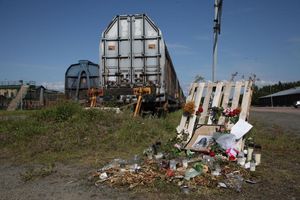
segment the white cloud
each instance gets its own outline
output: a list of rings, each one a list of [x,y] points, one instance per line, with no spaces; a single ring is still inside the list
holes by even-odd
[[[62,81],[59,81],[55,82],[42,82],[41,85],[42,85],[46,88],[48,89],[60,91],[64,91],[64,82]]]

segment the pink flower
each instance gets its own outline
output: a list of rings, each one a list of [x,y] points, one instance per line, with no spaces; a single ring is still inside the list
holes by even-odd
[[[230,148],[226,150],[226,154],[229,156],[229,160],[232,161],[236,160],[236,157],[238,153],[238,150],[237,150],[233,148]]]

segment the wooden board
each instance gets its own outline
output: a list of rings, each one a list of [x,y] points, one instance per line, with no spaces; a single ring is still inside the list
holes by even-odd
[[[218,82],[220,83],[217,83],[216,89],[214,95],[212,103],[212,106],[210,107],[219,107],[220,105],[220,103],[222,95],[223,82]],[[212,121],[210,117],[209,116],[208,123],[208,124],[212,124]]]
[[[228,107],[229,100],[232,87],[232,83],[230,82],[229,82],[225,84],[225,90],[224,88],[223,98],[222,102],[221,107],[225,109]],[[218,122],[218,124],[222,124],[222,126],[225,122],[225,116],[221,116]]]
[[[252,81],[245,81],[244,88],[244,92],[241,107],[241,112],[239,116],[239,119],[248,120],[249,112],[251,102],[252,94]],[[244,147],[245,142],[244,138],[242,138],[237,141],[237,150],[241,150],[245,148]]]
[[[239,106],[239,100],[241,92],[242,82],[236,82],[235,86],[235,90],[234,91],[232,103],[231,108],[235,109],[236,108]]]
[[[193,114],[191,116],[189,120],[188,129],[187,128],[188,132],[189,135],[187,140],[191,140],[190,139],[192,136],[195,125],[196,117],[197,117],[196,114],[197,110],[198,112],[199,107],[203,92],[205,84],[206,83],[200,83],[197,85],[197,89],[194,100],[195,106],[195,110]]]
[[[245,82],[244,94],[243,96],[241,108],[241,112],[239,118],[242,119],[247,120],[249,113],[249,108],[251,103],[252,91],[252,81],[249,81]]]
[[[178,134],[182,132],[184,130],[187,123],[189,117],[188,117],[184,115],[182,115],[181,120],[179,125],[176,129]],[[197,86],[196,88],[197,84],[196,83],[192,83],[190,88],[189,95],[186,100],[186,102],[192,101],[194,98],[195,91],[197,90]]]
[[[209,83],[208,83],[206,92],[203,104],[203,112],[202,112],[199,120],[199,124],[204,124],[205,122],[205,120],[207,116],[209,103],[211,98],[212,91],[213,85]]]
[[[229,100],[230,96],[230,93],[232,88],[232,84],[233,83],[229,82],[225,84],[224,95],[223,93],[223,98],[222,102],[221,107],[225,108],[224,109],[228,107]]]

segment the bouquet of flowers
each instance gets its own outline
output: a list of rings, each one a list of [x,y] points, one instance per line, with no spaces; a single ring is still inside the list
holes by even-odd
[[[224,110],[222,107],[214,107],[210,108],[210,113],[211,119],[213,124],[217,124],[219,119],[222,114]]]
[[[184,106],[183,110],[183,114],[186,116],[188,116],[192,115],[195,111],[195,105],[193,101],[191,101],[187,102]]]
[[[239,119],[239,115],[241,111],[241,109],[239,108],[233,109],[229,107],[227,108],[223,111],[223,115],[227,118],[228,118],[231,123],[235,124]]]

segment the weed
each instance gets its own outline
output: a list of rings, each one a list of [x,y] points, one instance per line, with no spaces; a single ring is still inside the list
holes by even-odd
[[[82,110],[82,106],[81,108],[79,104],[73,102],[63,101],[53,107],[42,110],[39,112],[37,112],[36,116],[37,120],[42,121],[48,121],[63,122],[69,119],[76,114],[81,112]]]
[[[31,168],[29,169],[25,172],[20,174],[21,179],[25,182],[32,180],[39,177],[45,177],[50,175],[55,172],[57,171],[54,169],[55,165],[53,164],[49,164],[49,165],[37,168]]]

